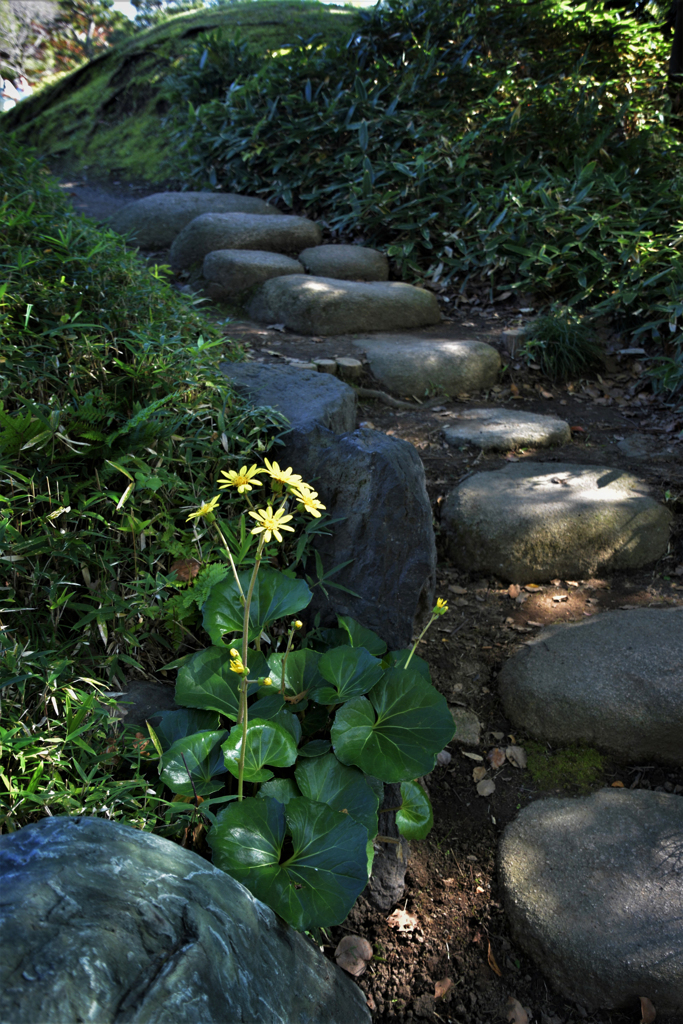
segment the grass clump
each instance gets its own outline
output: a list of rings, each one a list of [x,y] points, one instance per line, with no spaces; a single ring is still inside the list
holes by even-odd
[[[587,375],[590,371],[599,369],[603,362],[602,349],[591,326],[567,309],[558,309],[536,318],[525,333],[522,351],[529,361],[538,364],[544,373],[554,381],[563,382]]]
[[[151,794],[139,769],[143,752],[121,736],[109,694],[124,690],[130,673],[151,679],[165,663],[197,647],[194,632],[205,587],[221,572],[217,545],[200,529],[187,527],[187,515],[214,489],[219,470],[262,457],[285,424],[273,410],[251,410],[231,390],[218,368],[219,357],[238,358],[240,350],[199,315],[190,300],[171,289],[163,267],[147,268],[118,236],[76,215],[43,166],[11,142],[5,147],[0,223],[0,567],[0,824],[12,830],[43,813],[105,813],[144,822]],[[224,533],[234,536],[230,502],[223,507]],[[234,539],[248,562],[249,543]]]
[[[560,789],[586,793],[602,783],[600,777],[604,769],[604,758],[598,751],[590,747],[575,745],[551,751],[546,745],[533,741],[527,741],[525,745],[528,769],[532,779],[543,790],[555,790]]]

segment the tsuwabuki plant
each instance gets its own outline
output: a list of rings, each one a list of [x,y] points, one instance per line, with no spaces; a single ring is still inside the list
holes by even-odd
[[[213,587],[202,605],[203,624],[212,644],[183,662],[176,681],[176,702],[188,709],[167,713],[151,735],[158,752],[160,777],[173,791],[196,802],[210,827],[208,838],[215,864],[240,881],[294,927],[304,929],[341,923],[366,884],[371,870],[384,783],[400,783],[402,800],[396,819],[400,834],[416,840],[425,837],[434,821],[429,799],[417,779],[434,768],[437,754],[452,738],[455,727],[445,700],[431,684],[427,664],[412,649],[389,652],[381,638],[350,618],[339,616],[337,629],[314,629],[297,645],[304,625],[298,616],[313,598],[306,582],[262,563],[266,543],[281,541],[297,514],[320,515],[324,505],[300,476],[265,459],[265,469],[255,465],[223,473],[219,488],[236,490],[246,501],[245,516],[259,542],[252,568],[240,572],[215,517],[217,495],[188,517],[202,520],[218,534],[232,573]],[[265,482],[271,494],[255,508],[250,493]],[[432,612],[431,623],[448,609],[440,599]]]
[[[548,377],[559,382],[574,379],[585,375],[601,366],[603,362],[603,351],[596,337],[594,328],[567,309],[558,309],[537,318],[530,327],[524,338],[522,353],[531,361],[537,363]]]

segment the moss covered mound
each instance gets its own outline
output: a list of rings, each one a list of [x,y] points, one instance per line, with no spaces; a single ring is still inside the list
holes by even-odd
[[[253,0],[181,15],[140,33],[128,41],[108,51],[22,103],[2,118],[2,130],[17,130],[19,140],[33,146],[49,159],[54,170],[88,173],[89,178],[117,177],[126,180],[138,179],[155,182],[174,178],[172,156],[164,121],[170,109],[163,84],[180,57],[201,33],[218,29],[231,30],[257,52],[266,57],[269,51],[292,44],[297,38],[320,34],[326,39],[351,33],[357,16],[352,9],[331,8],[312,0],[289,2],[274,0]]]

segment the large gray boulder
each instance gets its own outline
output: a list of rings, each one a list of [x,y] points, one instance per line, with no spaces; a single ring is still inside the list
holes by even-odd
[[[356,282],[304,275],[293,275],[268,281],[253,298],[248,307],[249,315],[258,321],[267,323],[278,322],[301,334],[329,335],[388,329],[402,329],[415,328],[439,322],[441,317],[436,299],[431,292],[400,282]]]
[[[683,766],[683,609],[643,609],[609,611],[576,624],[561,624],[547,628],[506,662],[499,676],[499,689],[506,712],[513,723],[540,740],[561,744],[581,742],[594,745],[634,764],[653,760]]]
[[[222,363],[221,370],[233,383],[255,406],[269,406],[282,413],[299,432],[307,433],[321,426],[336,434],[353,431],[356,424],[356,395],[354,389],[332,375],[293,367],[268,364],[238,363]],[[297,473],[302,471],[295,466]]]
[[[174,269],[181,270],[202,262],[208,253],[225,249],[254,250],[287,253],[298,253],[302,248],[319,243],[322,236],[321,226],[306,218],[284,215],[276,217],[261,214],[239,213],[229,213],[221,214],[207,213],[194,218],[177,236],[171,247],[169,258]]]
[[[659,1014],[683,1012],[683,800],[677,795],[640,790],[631,791],[604,789],[587,798],[539,800],[523,809],[515,821],[506,828],[499,850],[499,867],[507,914],[516,941],[536,962],[541,971],[562,994],[591,1010],[623,1009],[635,1012],[640,996],[648,996]]]
[[[336,614],[349,615],[380,635],[393,650],[405,648],[433,606],[436,571],[436,549],[423,465],[413,445],[375,430],[363,429],[339,436],[321,428],[305,433],[295,430],[287,439],[282,459],[314,485],[332,518],[338,520],[327,535],[317,537],[314,544],[326,571],[347,561],[351,562],[331,578],[359,596],[329,587],[327,597],[317,587],[307,614],[321,612],[323,624],[336,625]]]
[[[649,495],[645,482],[616,468],[567,464],[536,464],[524,461],[497,471],[477,473],[449,493],[442,507],[442,527],[446,534],[449,555],[457,567],[470,571],[493,574],[514,583],[543,582],[553,578],[575,579],[588,578],[596,572],[642,567],[660,558],[667,549],[672,514]]]
[[[237,1021],[271,1024],[371,1021],[363,993],[312,945],[254,897],[243,886],[199,856],[163,838],[103,819],[74,816],[42,819],[0,839],[0,985],[3,995],[1,1020],[18,1024],[63,1024],[82,1020],[98,1024],[224,1024]]]
[[[389,276],[389,265],[387,257],[378,251],[370,248],[357,245],[328,244],[306,249],[299,254],[299,259],[309,274],[337,279],[371,281],[387,281]]]
[[[461,410],[443,431],[445,440],[449,445],[458,446],[468,443],[484,450],[511,450],[523,447],[545,447],[570,443],[571,431],[567,422],[553,416],[537,414],[522,410],[510,409],[469,408]]]
[[[120,234],[132,234],[135,242],[144,249],[166,248],[170,246],[178,234],[197,216],[208,213],[238,213],[265,215],[280,215],[280,211],[259,198],[226,193],[194,192],[164,192],[148,196],[127,204],[110,218],[110,226]]]
[[[456,396],[467,393],[474,393],[491,387],[496,383],[501,365],[500,354],[491,346],[475,340],[456,341],[437,337],[419,338],[409,335],[380,334],[373,337],[354,338],[354,346],[367,356],[372,374],[382,385],[399,394],[422,396],[429,393],[438,393]],[[391,324],[385,322],[384,327],[391,328]]]
[[[299,261],[278,253],[250,250],[221,249],[210,253],[204,258],[202,272],[203,276],[207,283],[204,287],[205,294],[214,301],[234,299],[250,289],[262,284],[271,278],[291,274],[300,274],[304,268]]]

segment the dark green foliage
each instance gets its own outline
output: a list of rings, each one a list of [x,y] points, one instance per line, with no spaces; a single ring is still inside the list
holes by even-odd
[[[168,84],[177,99],[176,141],[185,155],[187,182],[259,194],[326,220],[334,236],[362,240],[387,251],[403,279],[429,281],[438,289],[456,284],[461,293],[486,283],[491,299],[504,290],[519,289],[575,309],[615,315],[637,334],[677,333],[683,310],[683,265],[678,252],[683,191],[683,145],[668,123],[669,102],[662,73],[669,51],[654,19],[641,23],[599,2],[581,8],[551,0],[535,3],[422,0],[407,4],[393,0],[361,15],[361,27],[344,46],[314,38],[274,53],[268,62],[255,70],[252,56],[216,33],[200,40]]]
[[[556,381],[567,381],[584,376],[602,366],[602,349],[598,341],[593,327],[565,308],[537,317],[524,337],[523,352],[529,360],[538,364],[546,375]]]

